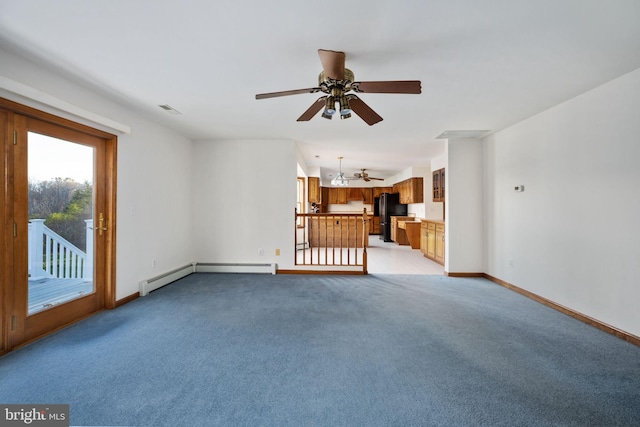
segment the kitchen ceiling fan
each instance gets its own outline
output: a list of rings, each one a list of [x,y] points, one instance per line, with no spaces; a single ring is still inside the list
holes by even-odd
[[[322,117],[330,119],[337,114],[343,119],[350,118],[352,112],[359,116],[370,126],[384,120],[354,93],[421,94],[421,82],[417,80],[391,81],[376,81],[356,82],[353,72],[345,67],[345,60],[346,56],[344,52],[320,49],[318,51],[323,70],[318,77],[318,87],[267,93],[257,94],[255,99],[262,99],[308,93],[322,92],[326,94],[317,99],[296,121],[308,121],[324,108]]]
[[[382,181],[385,179],[381,178],[377,178],[368,176],[370,175],[365,171],[367,170],[363,168],[362,167],[361,172],[354,173],[354,175],[357,179],[361,179],[365,181],[366,182],[368,182],[372,180],[378,180]]]

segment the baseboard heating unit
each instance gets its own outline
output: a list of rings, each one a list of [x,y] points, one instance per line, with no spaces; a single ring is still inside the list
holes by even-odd
[[[141,281],[139,284],[139,292],[140,296],[146,296],[150,292],[175,281],[191,274],[195,272],[195,263],[194,263],[181,267],[166,273],[147,280]]]
[[[195,272],[200,273],[255,273],[276,274],[276,270],[277,264],[273,263],[267,263],[263,264],[259,263],[195,263]]]
[[[277,264],[272,263],[259,264],[255,263],[193,263],[147,280],[139,282],[139,296],[145,296],[157,289],[189,275],[193,273],[253,273],[276,274]]]

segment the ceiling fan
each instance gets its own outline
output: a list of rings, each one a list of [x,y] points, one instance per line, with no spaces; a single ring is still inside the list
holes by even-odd
[[[324,108],[322,117],[330,119],[338,112],[341,119],[350,118],[352,112],[359,116],[370,126],[384,120],[357,96],[348,92],[365,93],[414,94],[421,94],[421,82],[417,80],[395,81],[378,81],[356,82],[353,72],[345,67],[345,52],[319,49],[318,52],[323,69],[319,76],[317,87],[285,91],[257,94],[255,99],[261,99],[307,93],[313,93],[322,92],[326,94],[317,99],[296,121],[308,121]]]
[[[381,178],[370,177],[368,173],[366,173],[366,169],[362,168],[360,172],[354,174],[354,175],[357,179],[361,179],[365,181],[366,182],[368,182],[372,180],[379,180],[383,181],[385,179]]]

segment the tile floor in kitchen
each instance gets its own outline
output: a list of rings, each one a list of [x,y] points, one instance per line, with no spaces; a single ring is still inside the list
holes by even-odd
[[[422,252],[418,249],[412,249],[407,245],[399,245],[393,242],[383,242],[376,234],[369,237],[369,245],[367,249],[368,263],[368,272],[371,274],[419,274],[440,275],[444,274],[444,267],[441,265],[423,256]]]

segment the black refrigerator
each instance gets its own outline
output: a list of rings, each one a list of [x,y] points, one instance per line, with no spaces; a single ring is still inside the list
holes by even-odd
[[[407,204],[400,204],[399,199],[399,193],[381,193],[379,200],[380,232],[380,239],[386,242],[391,242],[391,216],[407,216]]]

